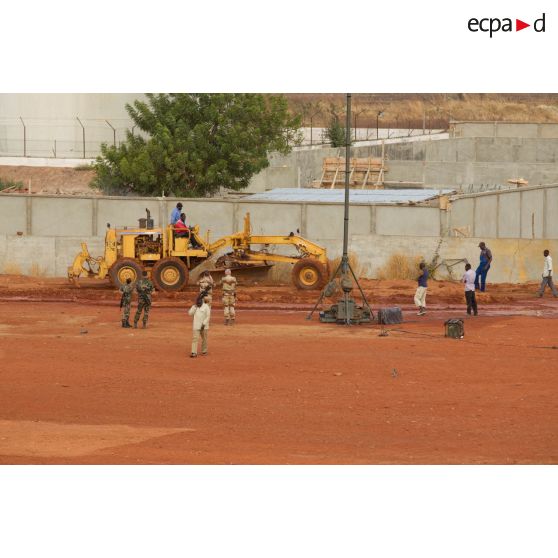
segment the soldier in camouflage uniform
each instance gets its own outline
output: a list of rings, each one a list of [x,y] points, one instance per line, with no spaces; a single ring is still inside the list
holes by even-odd
[[[122,316],[122,327],[127,328],[131,327],[129,320],[131,304],[133,289],[131,278],[126,278],[126,284],[121,286],[119,290],[122,294],[120,305],[120,307],[123,311]]]
[[[222,278],[221,283],[223,291],[223,305],[224,309],[225,325],[234,325],[235,321],[235,313],[236,291],[237,279],[231,275],[231,269],[225,269],[225,277]]]
[[[138,307],[134,319],[134,328],[136,328],[142,311],[143,309],[143,328],[146,328],[149,316],[149,312],[152,300],[151,298],[151,294],[154,288],[152,282],[148,279],[146,271],[143,271],[141,279],[137,282],[136,287],[138,294]]]
[[[200,278],[197,283],[199,286],[200,293],[205,292],[207,293],[206,298],[206,303],[211,306],[212,298],[212,290],[214,285],[214,281],[209,271],[205,271]]]

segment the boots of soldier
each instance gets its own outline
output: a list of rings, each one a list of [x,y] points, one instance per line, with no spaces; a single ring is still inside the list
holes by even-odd
[[[122,322],[122,327],[125,328],[130,328],[131,326],[128,321],[128,320],[123,319]]]
[[[143,329],[146,329],[147,327],[147,323],[145,320],[142,325]]]
[[[129,324],[129,320],[126,320],[126,324],[125,326],[126,328],[130,328],[132,327],[130,323]]]
[[[134,321],[134,326],[133,327],[137,329],[138,325],[137,326],[138,322],[136,321]]]

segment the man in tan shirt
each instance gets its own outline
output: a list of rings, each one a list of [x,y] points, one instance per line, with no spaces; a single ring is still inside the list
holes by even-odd
[[[225,325],[234,325],[235,321],[235,313],[236,291],[237,279],[231,275],[231,269],[225,269],[225,275],[221,281],[223,292],[223,301]]]
[[[206,298],[208,299],[207,302],[210,306],[212,301],[212,292],[214,284],[214,281],[209,271],[204,271],[197,283],[198,284],[200,293],[205,292],[207,293]]]

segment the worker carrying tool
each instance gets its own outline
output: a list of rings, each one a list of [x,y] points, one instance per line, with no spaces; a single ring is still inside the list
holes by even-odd
[[[138,293],[138,307],[134,319],[134,328],[138,327],[138,322],[143,310],[143,328],[146,328],[149,316],[149,311],[151,306],[152,300],[151,294],[154,288],[152,283],[147,276],[147,271],[142,271],[142,278],[136,283],[136,290]]]
[[[230,269],[225,269],[225,275],[221,280],[221,284],[223,292],[223,299],[222,299],[224,311],[224,325],[234,325],[235,321],[235,313],[236,291],[237,282],[236,278],[232,276]]]

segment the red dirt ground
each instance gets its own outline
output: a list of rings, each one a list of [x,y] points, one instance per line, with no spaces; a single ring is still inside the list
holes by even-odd
[[[318,293],[301,293],[290,287],[244,287],[239,297],[237,326],[225,328],[216,296],[209,336],[209,356],[190,359],[191,320],[185,313],[194,291],[171,297],[156,293],[149,329],[127,330],[119,327],[118,295],[104,285],[94,283],[81,289],[73,289],[60,280],[0,277],[0,463],[170,463],[193,464],[226,463],[348,463],[361,464],[384,463],[558,463],[558,302],[551,298],[534,299],[532,286],[491,286],[491,292],[481,296],[480,317],[466,319],[464,340],[443,338],[443,320],[463,315],[461,285],[431,283],[428,315],[420,319],[411,310],[413,282],[364,282],[374,308],[404,301],[405,324],[389,326],[389,337],[378,337],[379,326],[339,326],[304,320]]]

